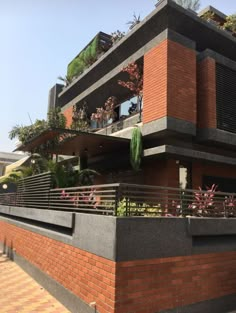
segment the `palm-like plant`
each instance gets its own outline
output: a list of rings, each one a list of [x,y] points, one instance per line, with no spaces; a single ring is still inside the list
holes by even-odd
[[[134,12],[133,16],[133,20],[127,22],[127,25],[129,25],[129,30],[132,30],[135,26],[141,22],[141,18],[139,14],[138,17]]]
[[[71,77],[67,75],[64,76],[66,77],[60,76],[59,75],[57,79],[63,82],[65,86],[67,86],[71,84],[73,80],[72,77]]]

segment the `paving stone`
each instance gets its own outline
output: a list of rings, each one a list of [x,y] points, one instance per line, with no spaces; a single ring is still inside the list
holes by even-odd
[[[3,313],[34,313],[38,312],[53,313],[71,313],[67,309],[34,280],[15,263],[8,258],[0,252],[0,307],[1,305],[0,312]]]

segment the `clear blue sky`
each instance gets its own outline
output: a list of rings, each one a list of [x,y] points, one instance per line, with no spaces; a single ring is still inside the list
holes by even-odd
[[[1,110],[0,119],[0,151],[13,151],[15,142],[8,139],[8,133],[16,124],[23,125],[30,125],[29,114],[32,120],[46,118],[49,89],[57,82],[57,76],[66,74],[67,65],[73,58],[100,30],[109,33],[118,29],[127,31],[127,21],[131,20],[134,12],[143,18],[153,10],[156,0],[121,0],[117,1],[99,0],[13,0],[0,0],[0,106]],[[236,13],[236,0],[201,0],[201,8],[211,5],[217,8],[226,14]]]

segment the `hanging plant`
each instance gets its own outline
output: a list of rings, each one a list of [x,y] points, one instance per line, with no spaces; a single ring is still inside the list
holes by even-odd
[[[130,145],[130,162],[132,166],[135,171],[138,171],[140,167],[142,155],[142,135],[140,130],[139,127],[135,127],[133,130]]]

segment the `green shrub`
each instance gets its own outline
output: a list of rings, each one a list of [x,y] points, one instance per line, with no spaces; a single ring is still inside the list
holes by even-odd
[[[67,76],[72,79],[73,78],[82,74],[85,69],[95,62],[100,51],[99,50],[99,39],[97,35],[92,42],[88,45],[86,49],[85,49],[68,65]]]
[[[231,32],[236,33],[236,14],[231,14],[233,15],[229,15],[226,19],[226,21],[223,26],[224,28],[225,29],[231,31]]]
[[[160,205],[155,205],[155,206],[145,203],[139,204],[141,203],[130,202],[129,199],[125,199],[124,197],[119,203],[117,210],[117,216],[130,216],[128,215],[135,216],[142,216],[147,217],[147,216],[151,217],[156,216],[154,217],[162,216],[163,214],[163,210]],[[126,203],[127,205],[127,213],[126,210]]]

